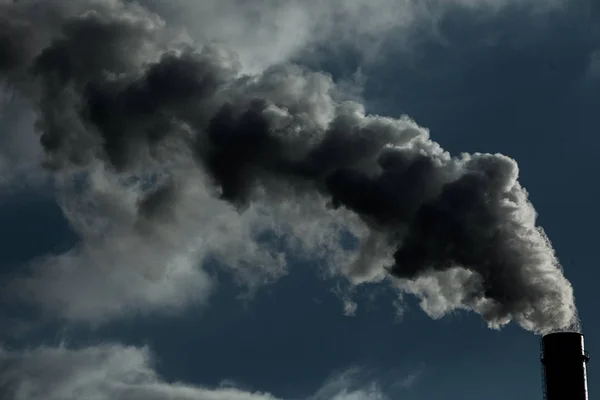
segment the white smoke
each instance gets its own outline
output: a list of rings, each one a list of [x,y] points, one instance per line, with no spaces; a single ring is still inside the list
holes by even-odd
[[[159,375],[154,367],[156,357],[145,347],[137,347],[114,344],[105,344],[76,349],[65,347],[41,347],[29,350],[15,351],[0,348],[0,386],[3,400],[78,400],[83,399],[106,400],[118,399],[137,400],[276,400],[280,398],[268,393],[259,391],[250,391],[226,385],[219,387],[205,387],[177,382],[168,382]],[[356,371],[351,370],[333,377],[306,400],[384,400],[388,398],[376,382],[361,382]]]

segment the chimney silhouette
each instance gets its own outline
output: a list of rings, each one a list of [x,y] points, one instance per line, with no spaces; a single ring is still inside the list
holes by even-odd
[[[586,368],[586,365],[589,360],[589,354],[585,351],[584,342],[584,337],[581,333],[572,331],[562,331],[548,334],[542,337],[541,342],[541,359],[543,370],[544,400],[588,400]]]

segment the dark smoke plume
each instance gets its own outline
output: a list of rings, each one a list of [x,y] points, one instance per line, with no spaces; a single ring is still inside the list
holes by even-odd
[[[114,1],[57,1],[25,1],[0,3],[0,73],[7,84],[35,100],[39,115],[37,122],[48,168],[60,170],[102,161],[121,173],[151,165],[168,165],[173,159],[189,153],[198,167],[210,176],[217,196],[243,209],[252,202],[290,200],[306,194],[318,195],[329,206],[348,209],[360,216],[373,235],[361,245],[363,266],[354,271],[354,278],[367,277],[376,264],[369,259],[390,256],[389,275],[411,281],[449,271],[464,270],[463,279],[451,289],[457,292],[461,307],[479,312],[492,327],[514,320],[527,329],[542,332],[577,324],[572,290],[542,229],[535,225],[536,214],[519,182],[516,161],[500,154],[475,154],[452,157],[428,137],[428,132],[406,117],[395,119],[366,114],[360,103],[332,101],[328,77],[293,65],[278,66],[254,76],[243,75],[234,55],[218,48],[196,45],[169,30],[158,17],[137,6]],[[169,186],[159,189],[139,205],[140,216],[149,219],[160,210],[178,206]],[[391,254],[372,254],[384,250]]]

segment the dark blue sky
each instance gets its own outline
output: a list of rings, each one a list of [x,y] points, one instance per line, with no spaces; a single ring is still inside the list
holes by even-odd
[[[500,152],[518,160],[522,184],[527,188],[539,214],[539,220],[554,245],[568,279],[572,282],[592,361],[588,373],[591,398],[595,398],[600,374],[593,355],[600,352],[600,323],[597,318],[597,228],[600,223],[599,190],[597,182],[598,112],[600,105],[600,64],[597,76],[590,72],[592,54],[600,49],[598,5],[582,1],[550,16],[532,18],[519,10],[504,10],[497,15],[474,18],[471,12],[450,13],[439,26],[439,37],[423,34],[408,53],[393,46],[394,37],[379,61],[362,66],[366,81],[364,95],[369,111],[392,116],[407,114],[431,131],[432,138],[453,154],[464,152]],[[319,279],[310,263],[295,262],[290,274],[260,291],[247,303],[236,298],[238,290],[226,274],[218,276],[221,284],[209,307],[195,308],[175,317],[142,316],[115,321],[96,329],[52,324],[16,338],[5,335],[4,342],[17,346],[41,341],[52,345],[65,338],[79,345],[111,341],[149,346],[158,357],[157,370],[168,380],[213,386],[226,379],[282,397],[297,398],[313,394],[332,373],[356,366],[363,368],[362,378],[376,377],[395,399],[542,399],[538,337],[511,324],[500,331],[489,330],[479,316],[462,312],[435,321],[425,315],[412,298],[407,298],[408,312],[399,320],[394,317],[393,294],[374,285],[359,289],[357,316],[344,317],[340,300],[332,291],[332,282]],[[5,193],[0,203],[0,238],[4,244],[0,264],[4,278],[25,262],[51,251],[61,251],[77,240],[52,199],[27,192]],[[315,64],[341,77],[352,73],[361,60],[352,56]],[[414,373],[418,378],[407,388],[392,384]],[[25,310],[5,303],[5,315],[18,315]]]

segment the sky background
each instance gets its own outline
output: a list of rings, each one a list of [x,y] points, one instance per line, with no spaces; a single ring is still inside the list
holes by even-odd
[[[406,114],[431,131],[432,138],[453,154],[464,152],[501,152],[519,161],[521,182],[526,188],[574,290],[588,350],[592,355],[588,373],[590,398],[595,399],[600,374],[593,357],[600,349],[600,323],[596,317],[597,241],[599,187],[597,183],[598,111],[600,104],[600,7],[593,0],[535,1],[450,1],[442,6],[433,0],[425,14],[408,3],[382,0],[379,12],[338,1],[324,4],[348,8],[338,26],[325,18],[329,8],[310,1],[304,6],[249,10],[228,0],[221,3],[181,1],[176,6],[156,0],[143,3],[163,16],[168,23],[186,27],[194,39],[217,38],[237,49],[250,72],[288,60],[331,73],[334,79],[364,101],[368,112],[396,117]],[[101,383],[126,374],[150,375],[151,385],[122,392],[125,399],[149,398],[166,399],[169,392],[186,399],[254,398],[247,393],[259,391],[284,399],[439,399],[542,399],[539,337],[512,324],[498,331],[489,329],[479,315],[460,311],[434,321],[419,309],[417,300],[406,294],[402,314],[398,316],[395,293],[381,283],[358,288],[353,298],[357,305],[355,316],[346,315],[339,293],[345,282],[323,278],[315,264],[289,253],[290,267],[286,275],[246,297],[229,273],[208,262],[206,268],[218,282],[209,302],[166,313],[140,310],[99,324],[75,323],[50,318],[39,324],[40,309],[3,298],[0,325],[3,358],[0,362],[0,391],[15,374],[27,375],[41,386],[70,381],[60,389],[77,399],[73,386],[84,381],[101,392]],[[7,105],[0,124],[3,182],[0,200],[0,277],[6,284],[14,274],[40,256],[67,251],[80,239],[65,218],[53,191],[36,179],[36,138],[26,106],[16,100]],[[324,19],[317,30],[306,30],[299,15]],[[13,400],[39,399],[34,391]],[[236,387],[235,396],[221,387]]]

